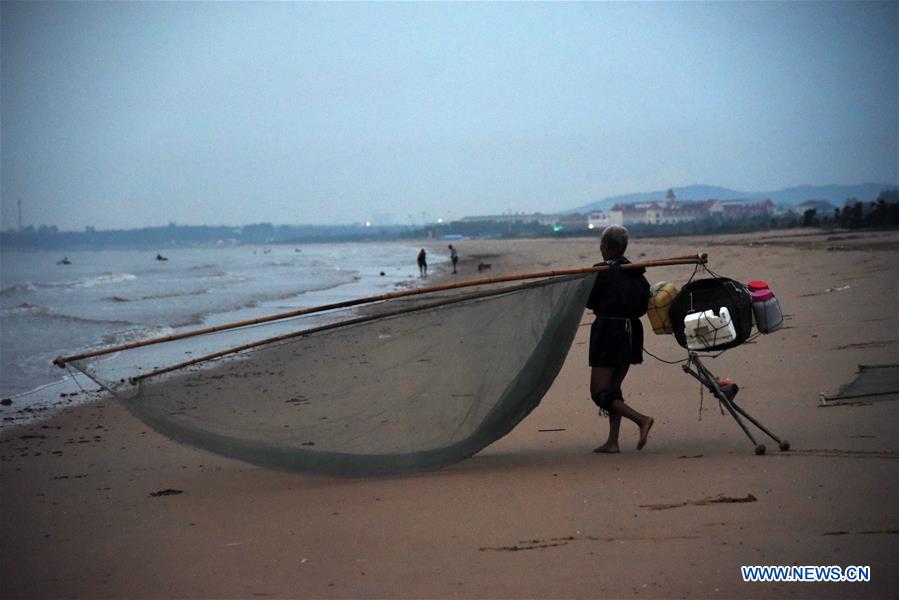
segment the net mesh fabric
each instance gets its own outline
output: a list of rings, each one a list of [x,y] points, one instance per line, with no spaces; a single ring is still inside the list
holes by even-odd
[[[829,396],[822,394],[823,399],[828,403],[837,404],[844,402],[891,400],[899,399],[899,364],[882,364],[880,365],[859,365],[856,377],[853,381],[841,387],[837,394]]]
[[[536,407],[561,368],[575,334],[595,275],[558,278],[414,307],[400,312],[388,302],[378,308],[394,313],[261,346],[239,354],[143,380],[128,393],[119,383],[117,393],[136,416],[170,438],[221,454],[259,464],[296,471],[346,475],[396,474],[441,467],[465,459],[507,433]]]

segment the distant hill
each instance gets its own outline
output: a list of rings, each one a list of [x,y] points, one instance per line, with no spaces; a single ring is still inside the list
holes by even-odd
[[[771,199],[775,204],[795,206],[809,199],[827,200],[836,206],[842,206],[846,199],[853,198],[863,201],[875,201],[882,190],[898,188],[895,184],[864,183],[855,185],[831,185],[815,186],[811,185],[799,186],[771,192],[751,192],[739,191],[721,187],[704,185],[695,185],[672,188],[678,200],[702,200],[713,199],[724,200]],[[625,204],[655,201],[664,201],[668,189],[654,191],[635,193],[611,197],[589,203],[565,212],[577,212],[584,213],[593,210],[608,210],[617,203]]]

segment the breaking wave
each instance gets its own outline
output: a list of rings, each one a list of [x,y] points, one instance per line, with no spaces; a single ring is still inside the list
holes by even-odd
[[[173,327],[161,325],[146,325],[112,332],[103,336],[102,341],[103,346],[123,344],[172,335],[177,331]]]
[[[37,318],[42,318],[71,323],[113,325],[121,326],[126,325],[134,325],[130,321],[118,320],[109,320],[93,319],[58,313],[51,309],[46,307],[25,303],[23,303],[11,308],[5,308],[0,311],[4,317],[19,316],[29,316]]]
[[[83,279],[66,285],[77,288],[87,288],[136,280],[137,276],[130,273],[117,273],[107,272],[100,275]]]
[[[99,286],[137,280],[137,276],[130,273],[120,273],[106,272],[99,275],[71,281],[65,281],[42,283],[24,282],[11,285],[0,290],[0,296],[7,297],[18,294],[31,292],[41,288],[91,288]]]
[[[16,284],[7,287],[0,290],[0,296],[7,297],[22,293],[26,293],[34,291],[36,288],[35,284],[28,282]]]
[[[262,267],[293,267],[298,266],[296,262],[292,260],[276,260],[264,263],[263,263]]]

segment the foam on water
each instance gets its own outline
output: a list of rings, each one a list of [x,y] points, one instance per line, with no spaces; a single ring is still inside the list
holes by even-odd
[[[12,406],[0,406],[3,424],[18,423],[53,406],[72,403],[88,397],[69,376],[51,364],[54,357],[139,340],[158,337],[202,326],[209,326],[358,297],[385,293],[417,280],[416,247],[391,244],[304,245],[299,253],[294,246],[273,248],[233,247],[166,249],[167,261],[155,261],[156,251],[109,250],[68,253],[71,265],[58,265],[59,253],[2,251],[0,277],[0,397],[13,399]],[[176,353],[179,359],[204,350],[202,341],[192,347],[188,344],[156,346],[150,360],[164,362]],[[431,263],[444,262],[448,257],[430,255]],[[96,385],[79,376],[85,388],[96,389]]]
[[[74,287],[94,287],[104,285],[116,284],[117,283],[136,280],[137,276],[130,273],[115,273],[107,272],[95,277],[85,279],[66,285],[70,285]]]

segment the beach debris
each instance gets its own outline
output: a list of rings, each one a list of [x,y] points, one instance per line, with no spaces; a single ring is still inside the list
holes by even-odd
[[[780,456],[800,455],[821,457],[828,458],[836,457],[849,458],[860,458],[899,459],[899,452],[886,450],[857,450],[835,449],[807,449],[795,450],[795,449],[785,454],[780,454]]]
[[[551,429],[538,429],[538,432],[560,432],[568,430],[565,428],[553,428]]]
[[[157,497],[175,495],[184,494],[183,490],[173,489],[169,488],[150,493],[149,495],[152,497]]]
[[[12,403],[12,399],[10,398],[5,398],[1,400],[0,401],[0,405],[6,406],[10,406]]]
[[[501,551],[514,552],[526,550],[542,549],[567,545],[567,542],[549,542],[540,544],[526,545],[521,546],[517,545],[497,547],[485,547],[479,548],[479,551],[486,551],[490,550],[495,551]],[[575,538],[567,538],[572,540]]]
[[[853,343],[838,346],[834,348],[835,350],[856,349],[886,347],[893,344],[897,341],[895,340],[877,341]]]
[[[837,287],[827,288],[825,290],[826,293],[834,292],[843,291],[850,289],[851,289],[851,286],[847,284],[847,285]]]
[[[750,493],[743,497],[732,497],[721,495],[714,497],[707,497],[700,500],[692,500],[683,502],[666,504],[658,504],[640,505],[641,508],[645,508],[649,510],[663,510],[687,506],[701,506],[715,504],[740,503],[745,503],[756,502],[757,498]]]
[[[546,539],[540,539],[522,540],[512,545],[491,547],[487,546],[478,548],[479,552],[491,551],[508,552],[516,552],[530,550],[539,550],[556,547],[565,546],[573,542],[598,542],[623,544],[627,542],[647,542],[656,543],[663,540],[688,540],[699,539],[698,536],[685,535],[617,538],[613,537],[601,537],[590,535],[582,535],[579,530],[576,536],[555,537]]]
[[[892,535],[899,534],[899,529],[887,529],[883,530],[870,530],[855,532],[856,533],[842,530],[825,532],[821,535],[828,536],[855,535],[868,535],[887,534]]]

